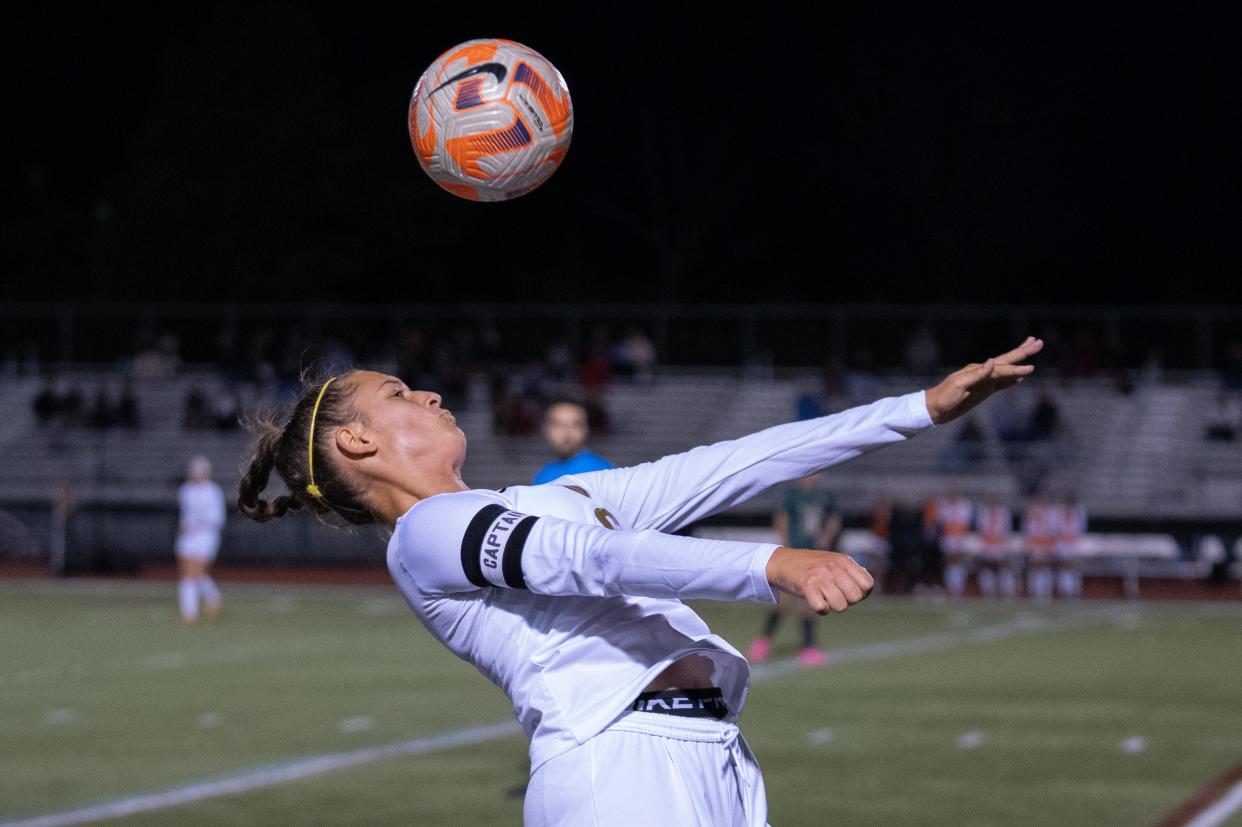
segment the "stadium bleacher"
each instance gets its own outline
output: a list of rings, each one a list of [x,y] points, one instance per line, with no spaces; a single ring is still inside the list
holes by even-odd
[[[0,400],[0,504],[26,524],[30,537],[11,546],[46,545],[46,523],[58,485],[71,484],[78,509],[69,531],[69,547],[101,547],[118,566],[117,555],[144,558],[164,553],[174,532],[176,488],[189,455],[203,454],[212,460],[218,482],[234,491],[249,437],[244,431],[184,430],[185,398],[195,386],[211,395],[225,386],[213,371],[190,369],[170,379],[134,381],[142,420],[141,429],[41,429],[31,409],[41,382],[29,377],[7,379]],[[1142,521],[1235,519],[1242,501],[1242,443],[1205,440],[1205,421],[1216,386],[1207,373],[1139,387],[1122,395],[1108,381],[1047,379],[1067,431],[1054,445],[1037,446],[1048,469],[1041,483],[1054,492],[1076,490],[1092,518]],[[665,368],[649,383],[614,383],[602,397],[614,425],[608,434],[593,441],[593,449],[620,465],[633,464],[789,421],[809,381],[806,375],[748,376],[736,370]],[[928,431],[898,448],[879,451],[830,470],[828,479],[847,515],[861,516],[883,495],[920,500],[954,484],[971,495],[1000,491],[1016,501],[1023,492],[1022,468],[1009,463],[997,428],[989,415],[976,419],[984,435],[982,458],[966,472],[946,473],[943,459],[963,425],[961,421]],[[548,456],[540,436],[500,436],[493,433],[489,384],[481,375],[470,383],[470,401],[458,418],[471,443],[464,476],[474,486],[495,488],[526,481]],[[381,540],[370,533],[344,538],[305,521],[261,532],[244,520],[230,520],[225,544],[255,558],[294,546],[314,560],[377,555]],[[763,523],[776,501],[772,491],[731,511],[731,519]],[[882,396],[900,394],[920,385],[906,378],[879,378],[875,391]],[[82,369],[68,376],[81,387],[92,389],[104,374]],[[1011,403],[1020,407],[1033,404],[1035,389],[1019,385]],[[255,402],[254,390],[243,388],[243,405]]]

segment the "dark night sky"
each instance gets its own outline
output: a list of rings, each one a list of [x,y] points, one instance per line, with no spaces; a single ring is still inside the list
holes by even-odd
[[[121,299],[390,301],[534,300],[1236,303],[1241,228],[1237,19],[1166,12],[1083,13],[1081,9],[1004,12],[833,10],[812,18],[799,11],[671,13],[668,8],[596,4],[576,16],[509,6],[497,11],[410,3],[398,9],[319,3],[250,6],[173,4],[158,11],[118,10],[111,4],[46,8],[6,27],[6,149],[0,207],[0,262],[8,299]],[[543,188],[511,203],[485,205],[459,201],[433,185],[418,168],[405,129],[407,97],[423,68],[443,50],[478,35],[523,41],[554,61],[567,80],[575,105],[575,134],[565,164]]]

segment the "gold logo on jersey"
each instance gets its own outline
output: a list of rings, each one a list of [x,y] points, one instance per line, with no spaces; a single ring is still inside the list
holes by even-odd
[[[598,521],[605,527],[609,529],[616,529],[617,525],[617,518],[607,510],[601,507],[594,508],[594,514]]]

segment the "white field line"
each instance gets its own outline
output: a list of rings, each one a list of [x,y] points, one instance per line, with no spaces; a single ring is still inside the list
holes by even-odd
[[[1242,780],[1228,790],[1226,794],[1186,824],[1186,827],[1216,827],[1222,824],[1231,816],[1242,809]]]
[[[440,735],[344,752],[332,753],[247,770],[231,775],[181,786],[158,792],[102,802],[76,809],[20,820],[0,822],[5,827],[61,827],[126,816],[190,803],[209,798],[239,793],[296,780],[348,767],[396,757],[425,754],[517,735],[522,732],[516,721],[509,720],[455,731]]]
[[[28,818],[0,822],[0,827],[63,827],[157,810],[288,782],[344,768],[396,757],[426,754],[514,736],[522,732],[515,721],[508,720],[380,746],[319,755],[245,770],[223,777],[195,782],[161,791],[105,801],[79,808]],[[833,650],[831,656],[834,664],[892,658],[1008,639],[1020,635],[1047,632],[1107,620],[1110,615],[1093,612],[1094,617],[1080,616],[1076,619],[1058,621],[1023,618],[1009,623],[900,640],[864,644]],[[798,665],[794,657],[752,667],[752,682],[776,678],[802,671],[814,671]]]
[[[109,676],[159,672],[186,668],[306,653],[320,653],[331,647],[343,644],[345,639],[337,635],[324,634],[291,639],[283,641],[268,640],[234,644],[190,657],[181,652],[169,652],[146,655],[136,661],[117,661],[93,667],[80,664],[67,668],[50,667],[26,669],[8,674],[0,674],[0,688],[48,683],[62,684],[72,681],[91,680]]]

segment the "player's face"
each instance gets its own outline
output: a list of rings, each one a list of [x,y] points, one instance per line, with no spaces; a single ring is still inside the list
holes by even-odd
[[[547,413],[544,426],[545,437],[557,455],[565,460],[577,453],[585,444],[588,434],[587,420],[584,409],[575,404],[558,404],[551,407]]]
[[[448,457],[465,454],[465,436],[451,413],[442,407],[440,394],[428,391],[412,390],[396,377],[372,371],[357,371],[354,406],[368,428],[378,434],[385,453],[400,462],[403,458],[426,459],[442,455]]]

